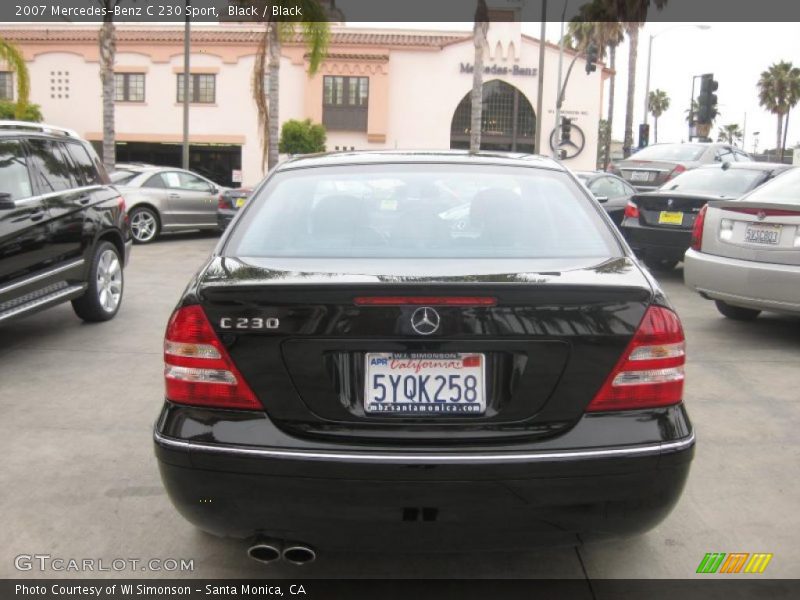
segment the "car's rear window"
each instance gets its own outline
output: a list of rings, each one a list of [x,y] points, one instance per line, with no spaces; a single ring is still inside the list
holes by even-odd
[[[676,161],[692,161],[699,160],[702,155],[709,147],[695,144],[660,144],[644,148],[630,156],[628,160],[653,160]]]
[[[746,201],[789,204],[800,205],[800,168],[793,168],[758,188],[745,198]]]
[[[278,173],[256,194],[244,219],[240,221],[225,252],[229,255],[259,257],[381,257],[404,258],[604,257],[620,255],[619,246],[591,201],[565,173],[543,169],[459,164],[381,164],[307,168]]]
[[[754,169],[743,169],[701,168],[684,172],[662,186],[660,190],[669,191],[676,191],[684,193],[698,193],[731,197],[739,197],[757,185],[765,176],[764,172]]]

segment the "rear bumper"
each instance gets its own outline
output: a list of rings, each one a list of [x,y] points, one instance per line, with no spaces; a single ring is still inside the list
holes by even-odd
[[[683,229],[672,229],[643,226],[636,219],[624,218],[620,229],[631,247],[638,256],[666,260],[682,260],[684,254],[691,244],[691,231]]]
[[[552,440],[488,449],[361,448],[314,444],[274,447],[209,442],[208,436],[191,439],[175,437],[176,430],[163,415],[155,431],[155,446],[163,481],[173,503],[182,515],[200,528],[218,535],[249,539],[257,534],[300,541],[328,549],[386,550],[387,546],[400,551],[464,551],[472,549],[522,549],[541,545],[574,544],[586,540],[636,533],[652,527],[666,516],[680,497],[694,451],[694,435],[682,405],[665,409],[615,415],[587,415],[573,430]],[[642,442],[656,428],[671,435]],[[594,432],[598,444],[586,444]]]
[[[735,306],[796,314],[800,313],[800,302],[797,297],[800,287],[800,267],[759,262],[716,256],[690,249],[686,252],[684,260],[684,279],[687,286],[710,299],[721,300]]]

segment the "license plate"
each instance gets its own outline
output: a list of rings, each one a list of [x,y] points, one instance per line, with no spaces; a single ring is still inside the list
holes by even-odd
[[[747,224],[745,232],[745,241],[750,243],[770,245],[777,245],[779,241],[781,229],[781,225],[761,224]]]
[[[246,201],[246,198],[237,198],[235,204],[235,206],[237,209],[243,207]]]
[[[683,212],[661,211],[658,220],[659,224],[681,225],[683,220]]]
[[[650,180],[650,173],[645,171],[632,171],[631,174],[630,180],[634,182],[645,182]]]
[[[485,355],[472,353],[433,354],[367,353],[365,359],[365,385],[364,408],[366,414],[407,415],[419,416],[436,415],[480,415],[486,411],[486,401],[484,385]]]

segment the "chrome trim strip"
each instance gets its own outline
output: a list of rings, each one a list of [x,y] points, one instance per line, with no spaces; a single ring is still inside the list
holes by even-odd
[[[588,459],[623,456],[656,455],[683,450],[695,444],[695,434],[677,441],[601,450],[575,450],[555,452],[456,454],[416,454],[335,452],[249,448],[188,441],[167,437],[154,430],[154,441],[165,447],[182,450],[253,457],[332,461],[403,463],[449,463],[524,462],[543,462],[556,459]]]
[[[32,196],[15,200],[14,202],[16,207],[24,206],[29,203],[48,199],[52,197],[56,197],[90,191],[103,188],[103,186],[98,184],[92,184],[92,185],[73,188]]]
[[[80,266],[86,261],[82,258],[74,261],[34,275],[24,280],[9,284],[3,287],[0,287],[0,294],[4,294],[4,293],[47,278],[51,276],[71,269]]]
[[[619,171],[628,171],[661,172],[672,172],[668,169],[651,167],[629,167],[619,167]]]
[[[81,285],[73,285],[57,293],[40,298],[34,301],[14,308],[6,312],[0,314],[0,322],[9,318],[19,315],[57,300],[64,298],[77,292],[81,292],[86,289],[87,285],[83,284]]]

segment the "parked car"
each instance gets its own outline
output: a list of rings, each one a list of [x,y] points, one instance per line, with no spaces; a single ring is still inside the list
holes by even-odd
[[[703,207],[694,224],[691,246],[684,259],[684,276],[686,285],[705,298],[714,300],[720,313],[729,318],[740,320],[753,320],[763,311],[800,314],[800,169],[794,168],[736,201],[727,201]]]
[[[649,146],[635,153],[628,158],[614,163],[609,167],[609,171],[620,176],[641,191],[652,191],[684,172],[696,168],[701,165],[728,162],[749,162],[753,159],[745,152],[727,144],[719,143],[665,143]]]
[[[651,269],[671,270],[683,257],[690,244],[692,227],[699,212],[709,202],[713,204],[726,200],[738,198],[790,167],[786,165],[773,163],[743,162],[704,166],[682,174],[665,184],[656,192],[638,193],[629,200],[621,227],[622,232],[633,249]]]
[[[252,192],[250,188],[227,189],[219,195],[217,211],[218,227],[220,231],[224,231],[237,213],[244,205]]]
[[[219,197],[226,189],[195,173],[178,168],[128,164],[120,167],[117,172],[130,171],[137,173],[117,186],[127,202],[134,242],[142,244],[152,242],[163,232],[194,230],[218,230],[217,209]]]
[[[320,548],[377,551],[518,549],[648,530],[667,515],[679,498],[693,457],[694,433],[683,403],[684,336],[679,319],[654,278],[637,261],[590,193],[556,161],[538,156],[428,152],[340,153],[287,160],[276,167],[243,209],[179,300],[165,333],[165,402],[153,434],[164,487],[179,513],[208,533],[247,539],[249,556],[262,561],[309,562]],[[470,182],[453,202],[470,203],[466,236],[443,219],[441,208],[391,193],[394,189],[433,189],[448,179]]]
[[[120,308],[124,289],[123,269],[129,257],[131,234],[122,197],[110,184],[108,176],[91,145],[70,130],[50,125],[0,120],[0,323],[70,301],[76,314],[85,321],[105,321],[114,317]]]
[[[630,198],[636,191],[632,186],[620,177],[603,171],[575,171],[574,173],[589,189],[617,226],[621,224],[626,206]]]

